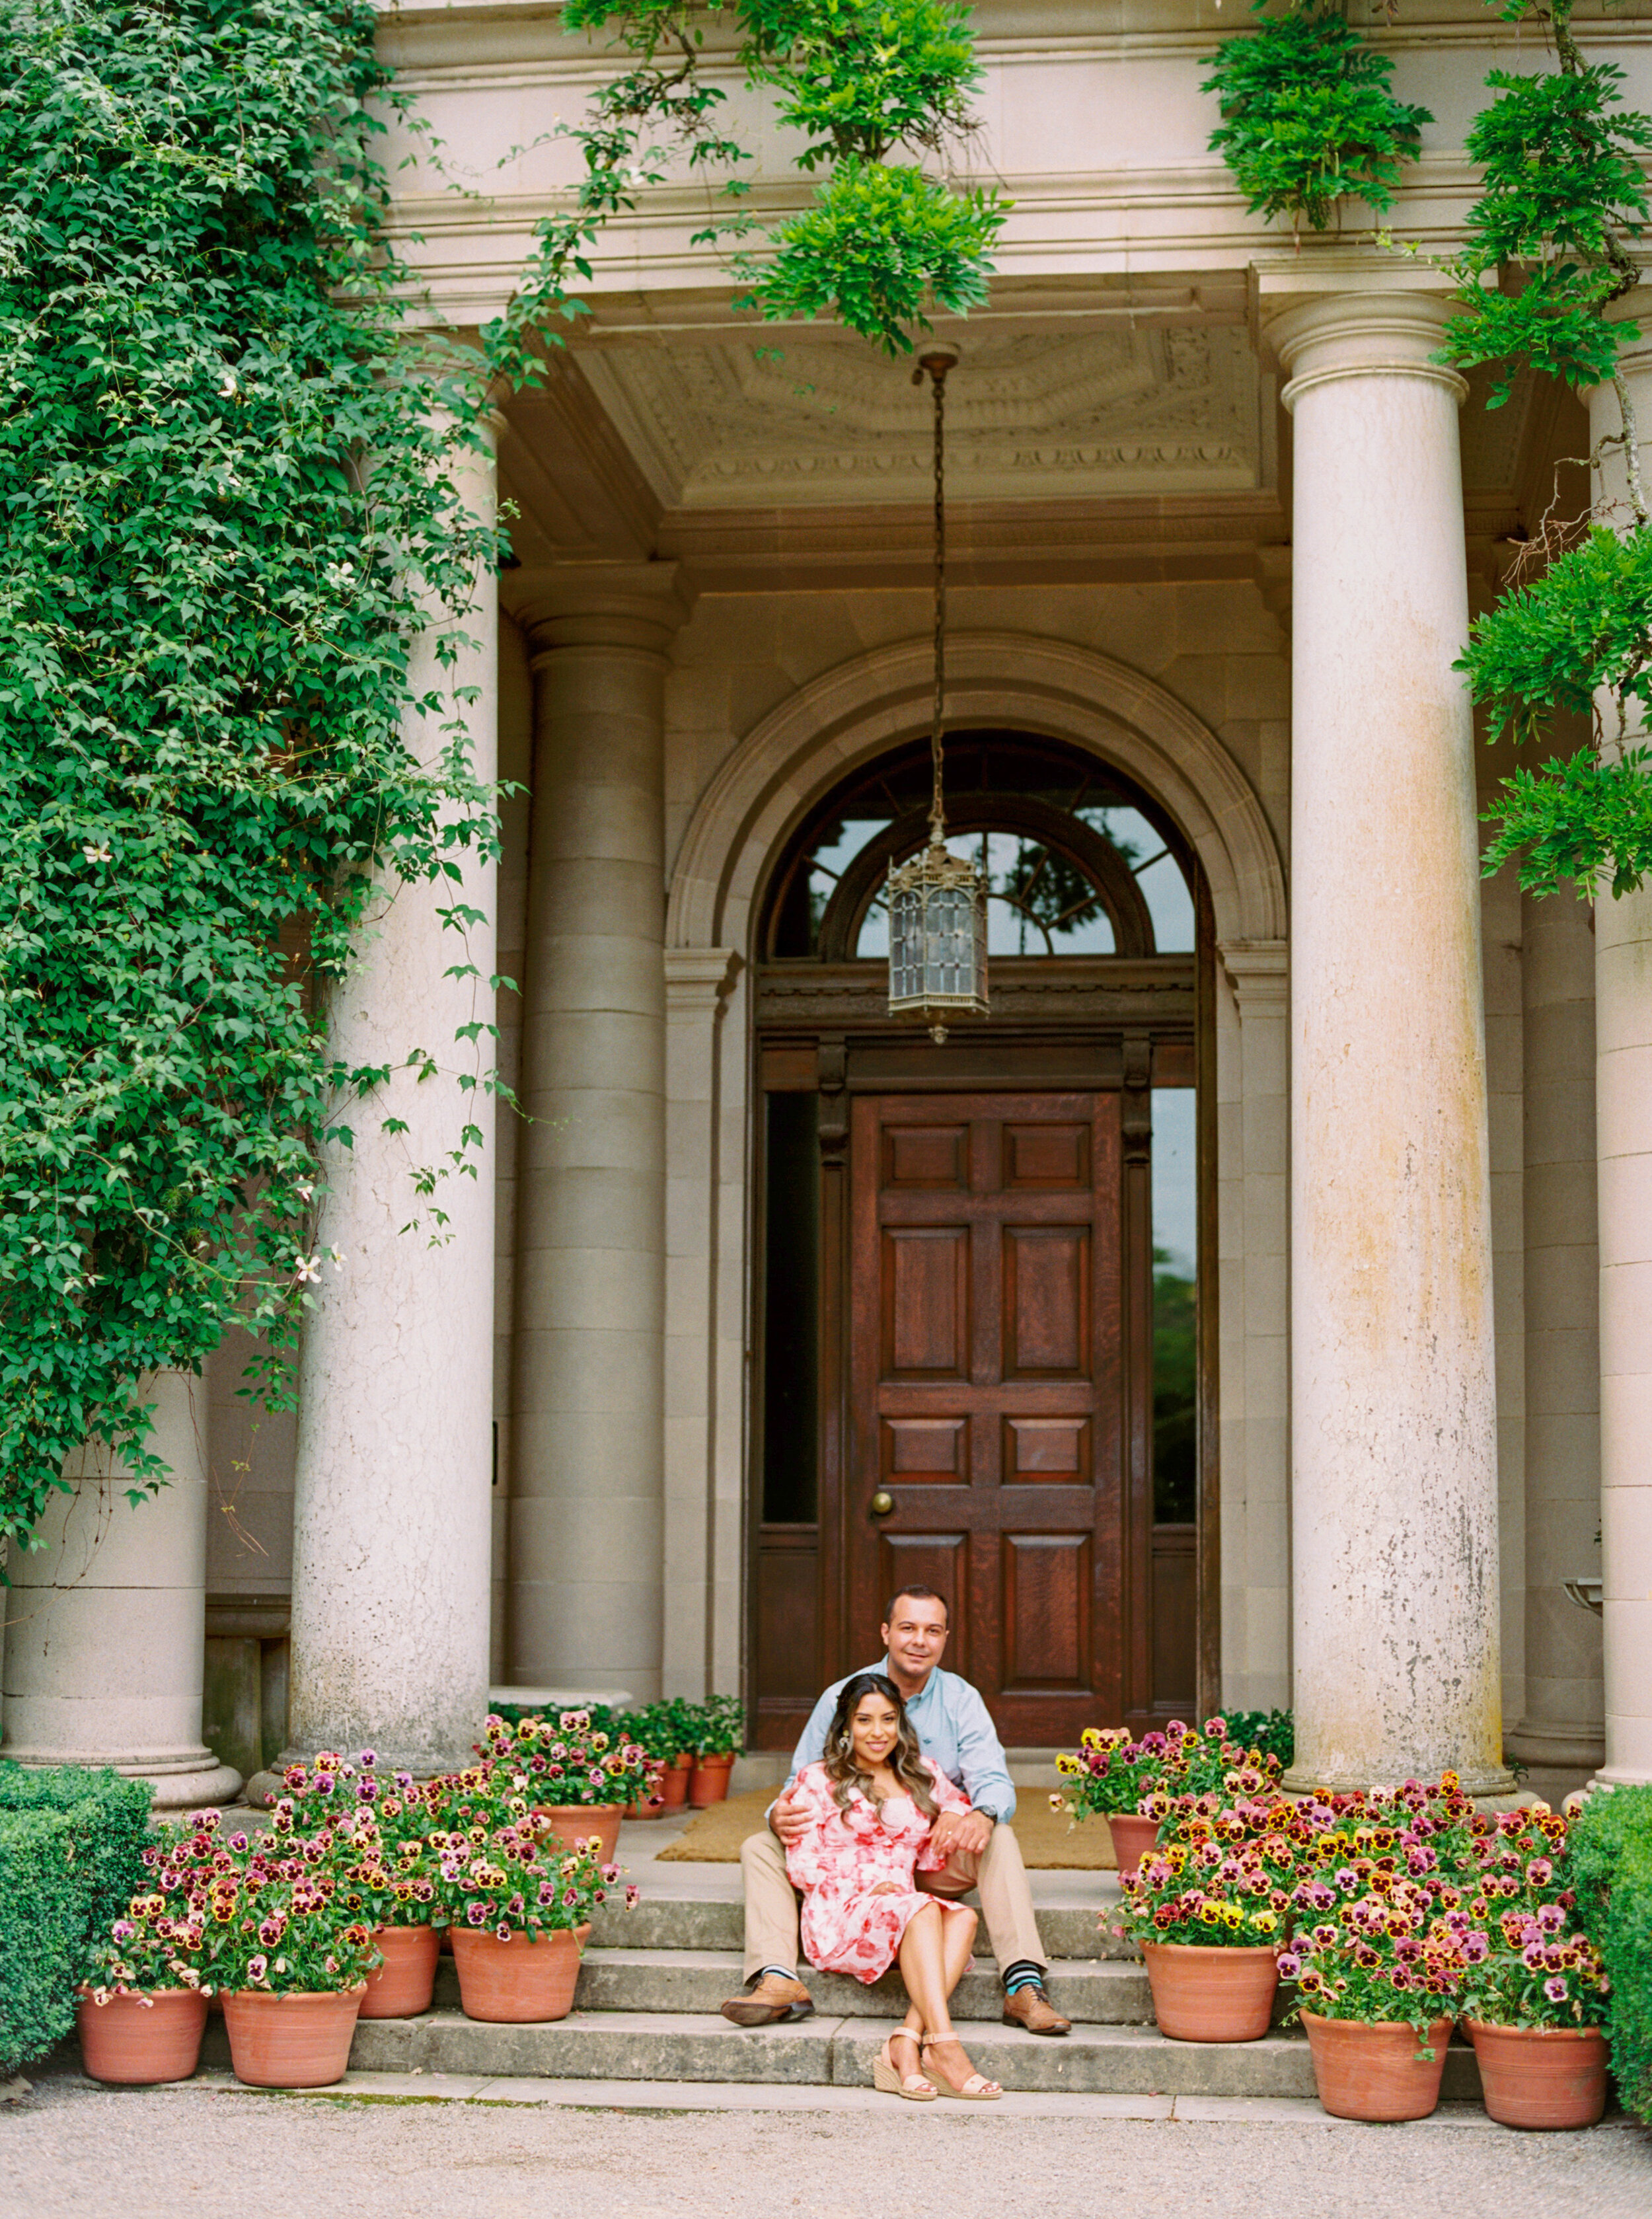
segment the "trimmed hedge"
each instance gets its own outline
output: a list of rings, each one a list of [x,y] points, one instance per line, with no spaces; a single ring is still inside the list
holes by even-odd
[[[9,2076],[47,2052],[73,2028],[75,1989],[84,1976],[87,1948],[145,1885],[141,1853],[148,1831],[151,1792],[146,1783],[123,1779],[111,1770],[28,1768],[0,1762],[0,2076]]]
[[[1579,1920],[1602,1955],[1612,1985],[1605,2024],[1622,2104],[1646,2121],[1652,2122],[1652,1787],[1639,1787],[1592,1793],[1571,1828],[1568,1842],[1569,1878],[1577,1893]]]

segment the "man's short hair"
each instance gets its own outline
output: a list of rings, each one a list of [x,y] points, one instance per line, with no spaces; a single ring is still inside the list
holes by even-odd
[[[940,1604],[946,1614],[948,1626],[950,1623],[950,1607],[947,1598],[926,1585],[904,1585],[897,1589],[891,1597],[885,1615],[885,1624],[893,1623],[897,1604],[900,1600],[934,1601]]]

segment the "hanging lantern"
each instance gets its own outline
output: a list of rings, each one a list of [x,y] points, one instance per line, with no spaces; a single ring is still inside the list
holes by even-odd
[[[928,372],[933,388],[935,668],[931,733],[934,780],[928,846],[897,868],[891,864],[885,889],[890,931],[889,1012],[891,1016],[916,1016],[927,1024],[937,1044],[947,1038],[947,1020],[960,1015],[988,1015],[986,909],[988,881],[972,861],[950,855],[945,845],[943,760],[946,628],[944,468],[944,380],[958,357],[950,350],[936,349],[921,357],[914,383]]]

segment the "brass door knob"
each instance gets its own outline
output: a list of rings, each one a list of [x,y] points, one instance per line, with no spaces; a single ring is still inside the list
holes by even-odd
[[[872,1496],[869,1507],[873,1514],[880,1517],[889,1514],[895,1507],[894,1498],[891,1493],[884,1489],[879,1489]]]

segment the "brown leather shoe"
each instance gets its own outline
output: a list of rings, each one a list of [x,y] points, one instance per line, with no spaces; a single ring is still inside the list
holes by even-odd
[[[722,2014],[739,2027],[758,2027],[782,2022],[793,2023],[812,2016],[814,2006],[807,1991],[798,1980],[771,1973],[763,1974],[754,1986],[722,2004]]]
[[[1014,1995],[1005,1998],[1003,2013],[1003,2023],[1022,2027],[1032,2034],[1053,2036],[1066,2036],[1071,2030],[1071,2022],[1058,2013],[1051,2005],[1040,1984],[1029,1983],[1020,1987]]]

